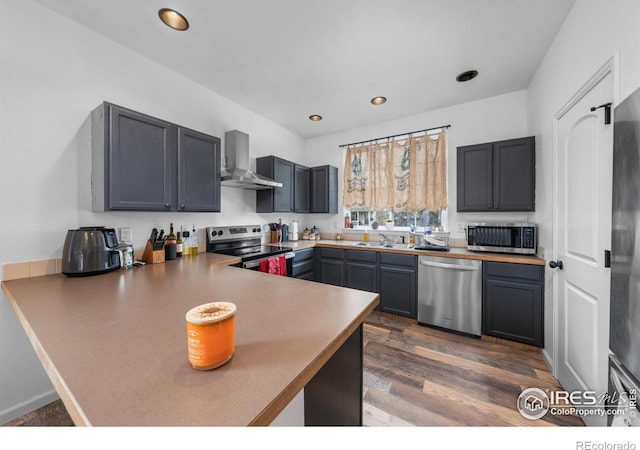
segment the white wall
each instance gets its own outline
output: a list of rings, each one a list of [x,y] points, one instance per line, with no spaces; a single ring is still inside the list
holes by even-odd
[[[586,81],[611,58],[619,58],[619,73],[614,73],[615,81],[619,88],[618,98],[613,98],[614,106],[640,85],[640,3],[636,0],[577,0],[545,58],[536,73],[528,89],[528,132],[536,137],[537,155],[537,186],[536,197],[537,207],[533,219],[540,227],[540,245],[543,257],[548,260],[555,256],[552,246],[553,200],[553,118]],[[553,328],[553,309],[552,272],[547,269],[545,280],[545,349],[547,358],[553,364],[552,348],[554,343]]]
[[[224,131],[236,128],[249,133],[253,157],[274,154],[296,161],[303,160],[304,139],[206,89],[28,0],[17,2],[3,2],[3,12],[0,16],[0,234],[0,264],[59,257],[67,229],[86,225],[133,226],[134,247],[141,248],[152,227],[167,229],[169,223],[194,225],[200,229],[205,226],[246,223],[265,223],[284,216],[260,216],[255,213],[255,191],[222,187],[222,213],[136,213],[122,212],[92,213],[90,202],[90,141],[88,118],[91,110],[105,100],[224,139]],[[0,295],[0,424],[57,398],[4,294]]]
[[[343,172],[345,151],[340,145],[444,125],[452,125],[448,130],[448,172],[447,176],[449,205],[448,211],[449,225],[452,236],[464,237],[464,233],[457,233],[457,222],[465,223],[490,218],[494,220],[527,220],[528,213],[456,213],[456,146],[468,145],[527,136],[527,95],[525,90],[512,93],[450,107],[421,113],[395,120],[324,136],[308,139],[305,144],[306,160],[309,165],[331,164],[339,168],[339,211],[342,211]],[[342,226],[342,215],[315,215],[311,219],[321,230],[333,232],[335,224]]]

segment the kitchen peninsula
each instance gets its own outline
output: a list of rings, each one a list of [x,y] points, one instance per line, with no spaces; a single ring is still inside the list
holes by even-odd
[[[192,257],[89,277],[70,278],[60,274],[2,282],[2,287],[12,304],[40,360],[76,425],[111,426],[228,426],[269,425],[304,389],[304,423],[308,425],[362,425],[362,323],[379,302],[377,294],[266,274],[227,266],[235,260],[207,253]],[[237,306],[235,354],[229,363],[213,371],[198,371],[191,368],[187,359],[185,313],[194,306],[215,301],[234,302]]]

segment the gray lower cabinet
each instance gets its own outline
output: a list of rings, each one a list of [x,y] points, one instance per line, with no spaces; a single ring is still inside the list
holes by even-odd
[[[342,249],[328,248],[318,248],[317,257],[316,281],[337,286],[345,286],[345,265],[344,250]]]
[[[377,279],[377,252],[357,250],[346,250],[346,282],[345,287],[362,290],[370,292],[378,292]]]
[[[544,347],[544,266],[520,264],[491,262],[483,262],[483,334],[540,347]]]
[[[373,251],[329,248],[319,247],[316,253],[316,281],[329,284],[380,293],[380,302],[377,309],[386,312],[411,318],[417,318],[417,256]]]
[[[416,319],[417,317],[417,256],[413,255],[405,255],[379,252],[378,276],[380,303],[378,309],[381,311]]]
[[[92,112],[91,122],[92,156],[92,210],[97,211],[120,210],[153,211],[197,211],[220,212],[220,139],[106,102]]]
[[[292,266],[292,277],[302,279],[313,281],[315,280],[315,265],[314,256],[315,248],[307,248],[309,249],[297,250],[295,251]]]

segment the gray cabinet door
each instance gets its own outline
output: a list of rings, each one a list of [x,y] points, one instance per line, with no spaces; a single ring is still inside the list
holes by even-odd
[[[494,143],[494,211],[535,211],[535,145],[533,137],[524,138],[498,142]]]
[[[461,212],[482,211],[488,211],[493,209],[493,145],[489,143],[457,148],[457,211]]]
[[[138,210],[161,211],[171,210],[175,203],[175,163],[176,127],[167,122],[113,105],[105,104],[109,112],[104,114],[108,119],[105,129],[105,177],[106,181],[105,194],[105,209],[118,210]]]
[[[256,193],[256,212],[260,213],[281,212],[294,212],[294,163],[274,156],[261,157],[256,159],[256,173],[267,177],[283,184],[283,187],[278,188],[259,190]]]
[[[294,211],[297,213],[308,213],[310,210],[310,168],[298,164],[294,164]]]
[[[326,284],[330,284],[338,286],[344,286],[345,284],[344,280],[345,264],[343,260],[320,258],[319,275],[319,281]]]
[[[377,256],[376,252],[357,250],[346,250],[346,287],[372,292],[378,292],[377,279]]]
[[[294,190],[294,163],[278,158],[274,158],[274,179],[283,183],[282,188],[274,188],[274,212],[289,212],[293,211]]]
[[[316,272],[316,281],[337,286],[345,286],[345,254],[343,249],[331,248],[318,248],[315,254],[317,259]]]
[[[379,262],[378,284],[379,284],[380,303],[378,307],[381,311],[417,319],[417,256],[381,252],[378,254]]]
[[[406,267],[381,265],[379,268],[379,286],[380,302],[379,309],[382,311],[412,318],[417,318],[417,283],[416,268],[410,268]]]
[[[221,160],[220,149],[220,140],[221,139],[181,127],[178,131],[178,209],[181,211],[220,212],[220,164]]]
[[[503,263],[485,262],[483,266],[483,334],[535,346],[544,347],[543,318],[544,266]]]
[[[338,171],[336,167],[325,165],[311,168],[311,213],[325,213],[336,214],[338,207],[338,186],[337,175]]]

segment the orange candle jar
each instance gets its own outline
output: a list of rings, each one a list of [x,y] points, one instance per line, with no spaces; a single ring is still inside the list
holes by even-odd
[[[228,302],[214,302],[197,306],[188,311],[186,316],[188,359],[192,367],[199,370],[210,370],[222,366],[233,357],[235,345],[235,319],[236,305]]]

